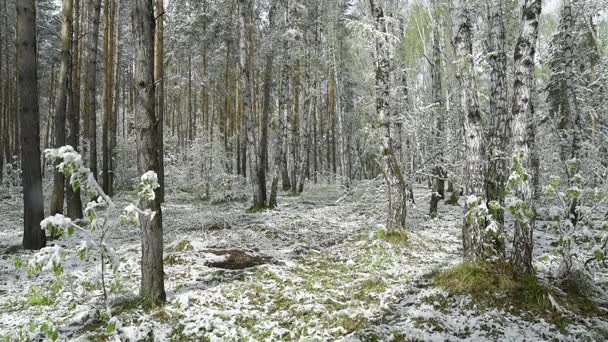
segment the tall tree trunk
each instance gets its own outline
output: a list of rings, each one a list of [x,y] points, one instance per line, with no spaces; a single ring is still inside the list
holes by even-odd
[[[135,125],[138,132],[137,150],[139,155],[138,171],[141,175],[149,171],[159,172],[159,159],[157,143],[159,122],[155,112],[154,52],[154,38],[155,28],[153,0],[133,0],[132,5],[132,12],[135,58],[134,79],[135,105],[134,109],[135,119]],[[160,198],[156,190],[156,197],[152,200],[140,200],[140,209],[144,210],[149,209],[156,214],[151,217],[140,217],[142,244],[141,275],[141,284],[140,295],[156,304],[165,303],[166,297],[164,286],[162,214]]]
[[[381,146],[381,150],[383,162],[383,170],[388,189],[388,217],[386,226],[388,230],[392,230],[405,229],[407,208],[406,201],[406,184],[394,154],[392,146],[391,127],[391,123],[387,113],[390,113],[389,100],[390,92],[389,75],[390,65],[388,48],[390,49],[387,39],[387,31],[386,22],[383,9],[376,0],[370,0],[370,5],[375,22],[376,30],[383,34],[376,38],[376,110],[379,122],[383,131],[383,137]]]
[[[101,8],[101,0],[92,0],[91,5],[92,7],[90,12],[91,28],[89,33],[89,37],[86,76],[87,88],[85,101],[87,114],[85,114],[87,122],[84,122],[88,129],[88,135],[87,137],[88,143],[86,147],[89,151],[89,158],[88,162],[91,172],[96,180],[98,175],[97,160],[97,107],[96,94],[97,72],[97,55]]]
[[[70,92],[70,85],[69,78],[71,71],[71,44],[73,4],[72,0],[63,0],[62,9],[63,7],[62,18],[61,41],[61,65],[58,79],[59,85],[56,101],[55,126],[55,147],[58,148],[66,144],[66,113],[68,93]],[[50,208],[50,214],[54,215],[58,213],[63,215],[64,197],[64,188],[65,182],[64,175],[57,169],[54,170],[54,179],[52,196]],[[56,167],[59,162],[55,162]],[[51,239],[54,238],[51,234]]]
[[[252,209],[259,209],[264,208],[266,198],[265,187],[259,184],[260,161],[255,130],[252,117],[253,106],[252,99],[252,91],[254,88],[252,70],[253,59],[252,32],[253,26],[251,22],[251,18],[253,7],[252,0],[239,0],[240,18],[240,73],[242,96],[243,113],[246,133],[247,161],[252,188],[253,200]]]
[[[538,37],[538,28],[541,9],[541,0],[525,0],[522,10],[521,31],[515,47],[514,60],[514,68],[513,105],[512,112],[513,116],[512,139],[513,148],[517,156],[516,160],[529,175],[513,186],[512,190],[515,196],[521,201],[518,209],[524,213],[523,217],[516,219],[513,246],[512,264],[516,272],[523,274],[533,273],[532,260],[533,244],[533,234],[535,222],[535,206],[534,201],[538,162],[538,157],[535,150],[535,127],[533,102],[535,89],[534,65],[535,61],[535,48]]]
[[[434,141],[434,145],[437,150],[437,158],[432,173],[432,191],[430,205],[430,215],[433,219],[438,216],[438,205],[440,200],[445,198],[445,179],[444,181],[445,173],[442,165],[444,161],[443,154],[444,145],[443,140],[445,121],[443,97],[441,91],[442,87],[441,76],[441,54],[439,30],[437,21],[432,23],[433,39],[433,55],[431,69],[432,93],[432,98],[435,108],[435,129],[433,135]],[[433,5],[434,13],[439,12],[435,5]]]
[[[490,40],[489,38],[490,50],[487,57],[491,68],[490,77],[490,88],[491,92],[489,102],[490,107],[488,139],[487,167],[485,181],[487,205],[495,221],[500,225],[499,229],[503,231],[504,219],[505,190],[510,158],[510,152],[511,117],[508,112],[507,101],[508,86],[506,76],[507,60],[505,50],[506,37],[503,16],[503,0],[493,0],[489,6]],[[488,205],[492,202],[496,202],[499,206]]]
[[[40,222],[44,219],[43,194],[41,176],[39,120],[36,48],[36,9],[34,0],[16,0],[16,46],[18,57],[16,61],[17,71],[17,91],[19,95],[18,110],[19,115],[21,155],[22,165],[25,165],[22,176],[24,209],[24,225],[23,248],[28,249],[40,249],[47,243],[44,231],[40,227]]]
[[[558,68],[557,72],[559,92],[557,92],[559,99],[554,100],[558,105],[560,113],[558,127],[560,138],[560,158],[564,168],[569,188],[575,185],[572,178],[579,172],[581,152],[580,142],[582,135],[581,119],[575,92],[574,81],[575,77],[574,70],[574,23],[571,0],[564,0],[563,4],[560,33],[561,68]],[[569,211],[569,219],[573,225],[576,225],[578,220],[578,214],[576,209],[578,202],[576,198],[571,199]]]
[[[81,13],[81,0],[74,0],[72,46],[72,66],[71,89],[71,97],[70,95],[71,107],[67,121],[68,127],[67,144],[78,150],[79,145],[80,125],[80,62],[81,64],[80,51]],[[82,205],[79,189],[75,190],[67,182],[66,187],[67,211],[69,217],[73,219],[83,218]]]
[[[466,1],[456,0],[457,16],[457,30],[454,42],[458,64],[457,75],[459,83],[462,114],[464,118],[464,138],[466,163],[464,176],[471,195],[476,196],[476,201],[467,200],[464,205],[465,217],[463,221],[463,252],[465,261],[481,261],[490,260],[498,255],[502,255],[502,235],[500,231],[494,232],[486,228],[485,218],[479,217],[476,213],[481,205],[485,204],[484,177],[485,159],[482,122],[476,91],[474,68],[472,40],[472,30],[469,6]]]
[[[104,40],[103,53],[104,107],[102,145],[103,158],[102,159],[102,179],[103,189],[109,196],[113,195],[113,173],[112,152],[115,148],[112,144],[113,115],[114,79],[114,34],[114,26],[116,5],[115,1],[105,0],[104,5]]]
[[[155,79],[157,83],[157,114],[159,123],[158,132],[159,135],[157,139],[159,154],[159,170],[158,178],[160,186],[159,191],[159,196],[162,204],[165,199],[165,194],[164,187],[165,183],[164,178],[164,132],[165,100],[164,85],[165,85],[164,74],[164,0],[156,0],[156,13],[157,19],[155,41]]]
[[[288,54],[289,43],[287,39],[284,39],[283,43],[285,54],[285,59],[281,73],[281,89],[279,101],[278,120],[278,124],[275,130],[275,135],[273,139],[273,145],[275,146],[274,167],[274,172],[268,204],[268,208],[275,208],[277,205],[278,183],[280,178],[282,178],[282,188],[285,190],[290,188],[289,179],[287,172],[286,149],[287,135],[286,124],[288,108],[289,84],[289,52]],[[285,29],[290,28],[289,17],[289,2],[287,0],[285,12]]]

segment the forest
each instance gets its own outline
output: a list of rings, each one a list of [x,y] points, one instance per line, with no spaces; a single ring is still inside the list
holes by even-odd
[[[0,0],[0,341],[608,341],[608,0]]]

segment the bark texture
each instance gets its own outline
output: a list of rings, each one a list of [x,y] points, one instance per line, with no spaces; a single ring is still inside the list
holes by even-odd
[[[17,64],[17,91],[19,95],[18,108],[20,132],[21,160],[24,166],[22,176],[24,208],[24,225],[23,248],[28,249],[39,249],[45,246],[46,242],[45,232],[39,226],[44,217],[43,198],[41,175],[39,121],[36,48],[36,9],[34,0],[19,0],[15,2],[17,23],[16,32]]]
[[[152,0],[133,0],[132,5],[132,14],[135,55],[134,75],[135,117],[135,126],[138,133],[137,147],[138,153],[138,170],[141,175],[149,171],[159,172],[159,160],[157,144],[159,122],[155,112],[154,52],[154,39],[155,25],[153,5]],[[157,188],[155,200],[140,200],[140,209],[144,210],[149,209],[155,213],[152,218],[140,216],[142,241],[141,278],[140,295],[156,304],[161,304],[165,302],[166,298],[164,287],[162,214],[159,194]]]
[[[407,209],[406,186],[398,163],[393,151],[391,131],[391,123],[387,113],[390,113],[389,103],[390,91],[389,77],[390,63],[389,47],[387,40],[387,29],[384,15],[384,11],[380,4],[375,0],[370,0],[370,5],[375,22],[377,32],[380,36],[376,36],[376,69],[376,111],[383,134],[381,146],[381,154],[383,162],[383,170],[388,189],[388,216],[386,226],[388,230],[392,230],[405,229]]]
[[[521,32],[516,44],[514,56],[514,64],[513,109],[512,143],[518,162],[523,168],[522,180],[513,186],[512,190],[515,196],[519,200],[518,205],[523,213],[515,221],[512,262],[515,271],[521,274],[532,273],[533,234],[535,222],[535,209],[534,205],[535,189],[538,165],[538,157],[535,151],[535,126],[533,96],[535,89],[535,77],[534,73],[535,51],[538,35],[539,18],[541,11],[541,0],[526,0],[522,9]]]

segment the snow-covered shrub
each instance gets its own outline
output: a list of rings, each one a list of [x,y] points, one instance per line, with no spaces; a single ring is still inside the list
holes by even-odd
[[[547,213],[551,223],[550,227],[556,231],[559,237],[557,251],[561,257],[561,263],[558,270],[559,278],[577,287],[590,288],[594,271],[601,267],[607,267],[605,257],[608,252],[608,233],[606,229],[608,223],[599,215],[600,209],[605,207],[607,200],[606,189],[596,186],[592,187],[578,170],[576,161],[572,160],[566,164],[572,177],[569,184],[565,184],[559,176],[549,176],[549,183],[543,189],[543,193],[551,205]]]
[[[101,288],[105,306],[105,313],[108,318],[108,333],[112,325],[111,314],[106,286],[106,270],[109,266],[113,272],[117,272],[119,265],[119,259],[113,247],[107,241],[108,237],[116,227],[110,224],[110,217],[120,215],[121,223],[138,223],[140,215],[152,217],[156,214],[149,210],[143,211],[133,204],[129,204],[122,212],[103,191],[94,178],[90,170],[84,166],[81,155],[70,146],[64,146],[57,149],[47,149],[44,153],[46,158],[52,163],[59,162],[57,166],[58,170],[63,173],[74,190],[78,189],[85,193],[91,199],[84,208],[84,218],[75,220],[71,219],[59,214],[46,218],[40,222],[41,229],[53,232],[63,240],[51,246],[45,247],[33,255],[27,264],[17,259],[14,265],[18,268],[26,268],[30,277],[41,271],[52,271],[58,279],[54,287],[61,289],[63,282],[58,280],[64,273],[64,263],[67,258],[85,260],[90,253],[95,253],[100,261],[97,278],[101,280]],[[159,187],[157,176],[155,172],[149,171],[142,175],[137,188],[139,199],[146,200],[154,199],[154,190]],[[51,338],[57,332],[50,328],[45,329],[41,328],[37,330],[47,333],[47,337]]]

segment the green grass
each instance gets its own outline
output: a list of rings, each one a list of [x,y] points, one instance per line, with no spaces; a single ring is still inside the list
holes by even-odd
[[[182,240],[176,245],[175,250],[181,252],[188,250],[192,250],[194,248],[189,240]]]
[[[531,275],[519,277],[515,274],[510,264],[505,262],[487,263],[461,263],[434,275],[435,284],[451,293],[459,295],[470,295],[475,303],[484,308],[490,308],[499,307],[525,318],[534,319],[542,318],[563,330],[572,321],[569,314],[561,312],[551,304],[550,296],[562,307],[572,312],[586,317],[602,315],[602,313],[592,301],[578,293],[566,289],[567,295],[563,295],[539,282],[535,275]]]
[[[380,229],[374,232],[374,238],[378,240],[382,240],[392,244],[399,245],[405,245],[408,241],[408,236],[406,230],[390,230]]]

